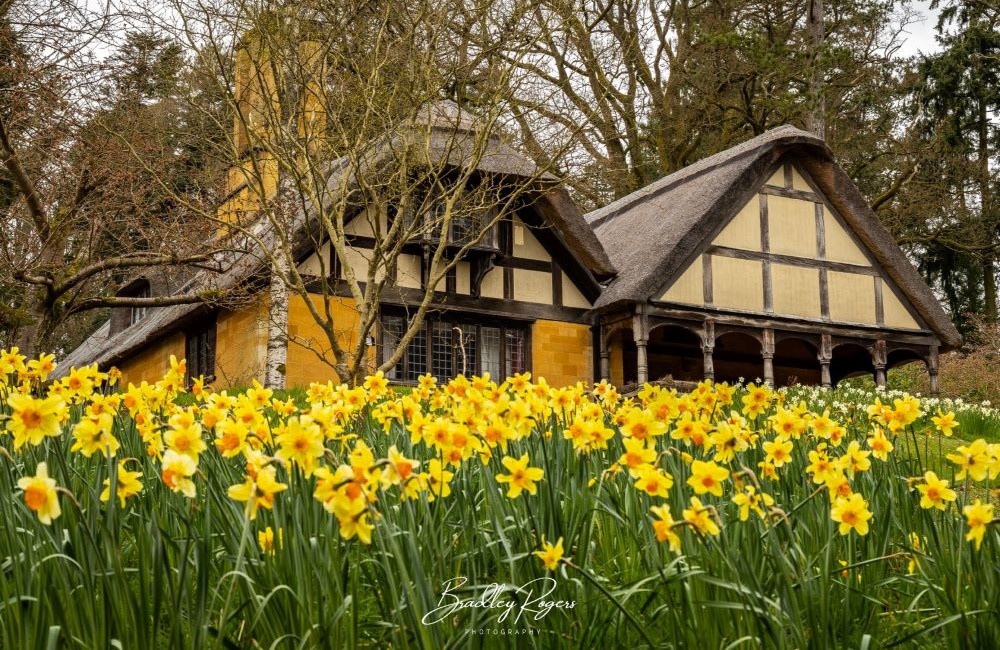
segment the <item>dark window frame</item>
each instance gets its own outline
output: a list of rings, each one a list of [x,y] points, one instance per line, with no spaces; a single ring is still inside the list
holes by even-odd
[[[189,384],[200,376],[207,381],[211,381],[215,378],[217,346],[217,318],[216,314],[212,314],[185,330],[185,350],[187,362],[187,380]]]
[[[466,357],[472,359],[472,367],[467,367],[466,376],[481,375],[483,371],[484,353],[482,332],[484,328],[498,330],[499,343],[498,376],[491,375],[491,379],[501,381],[512,374],[532,371],[531,336],[531,322],[499,318],[486,315],[476,315],[442,312],[427,313],[422,326],[422,333],[415,337],[395,368],[387,373],[392,382],[402,384],[416,384],[418,376],[429,373],[437,377],[439,381],[447,381],[459,374],[460,354],[456,350],[460,338],[454,328],[471,329],[469,333],[474,337],[475,347]],[[386,340],[386,325],[390,320],[396,324],[400,337],[408,320],[405,310],[384,309],[381,315],[378,342],[380,359],[387,359]],[[443,364],[441,359],[435,360],[434,331],[444,323],[450,333],[451,357],[447,360],[451,371],[447,377],[434,371],[436,366],[440,369]],[[519,338],[521,366],[517,368],[509,367],[508,357],[514,348],[508,349],[512,337]],[[415,364],[410,355],[417,350],[425,357]],[[413,345],[420,338],[420,343]]]

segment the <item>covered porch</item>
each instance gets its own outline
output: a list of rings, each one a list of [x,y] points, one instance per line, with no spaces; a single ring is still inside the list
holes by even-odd
[[[845,378],[870,375],[878,386],[885,386],[887,370],[913,362],[924,364],[929,376],[932,393],[938,392],[938,342],[934,338],[848,328],[835,325],[812,328],[766,320],[754,322],[741,318],[715,318],[699,314],[666,314],[654,308],[639,309],[634,312],[602,315],[600,327],[600,377],[620,386],[670,378],[680,381],[698,381],[709,379],[720,382],[759,381],[778,387],[794,384],[805,384],[832,387]]]

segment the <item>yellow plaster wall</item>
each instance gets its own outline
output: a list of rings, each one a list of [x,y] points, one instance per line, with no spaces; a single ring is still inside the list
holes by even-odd
[[[829,271],[828,278],[830,317],[832,321],[871,324],[876,324],[876,317],[874,287],[874,278],[869,275]]]
[[[249,385],[254,378],[262,382],[266,363],[266,354],[268,323],[267,301],[261,300],[254,304],[240,310],[220,312],[217,318],[216,335],[216,352],[215,367],[216,381],[213,387],[220,388]]]
[[[401,287],[420,289],[421,285],[421,259],[418,255],[404,254],[400,254],[396,260],[397,266],[397,273],[396,277],[397,285]]]
[[[771,195],[767,197],[768,209],[768,227],[770,252],[801,257],[815,258],[817,250],[815,222],[815,203],[808,201]]]
[[[167,338],[155,342],[139,354],[123,362],[118,366],[123,375],[121,385],[126,386],[129,382],[137,384],[143,381],[153,382],[161,379],[170,367],[169,360],[170,355],[174,355],[178,359],[183,359],[185,355],[185,338],[183,333],[177,333]]]
[[[826,256],[828,260],[866,266],[870,266],[868,258],[845,229],[831,213],[827,210],[824,215],[824,221]]]
[[[819,274],[818,269],[773,263],[771,267],[772,283],[772,300],[774,313],[779,314],[817,318],[821,317]]]
[[[385,233],[387,229],[387,219],[385,213],[380,211],[376,218],[375,209],[368,209],[357,215],[349,222],[344,227],[344,233],[348,235],[353,235],[373,237],[375,233],[373,225],[377,220],[381,232]]]
[[[460,261],[455,265],[456,287],[456,293],[464,295],[471,295],[471,264],[468,262]]]
[[[552,305],[553,300],[552,289],[552,274],[548,272],[534,271],[522,269],[514,269],[514,287],[513,296],[514,300]]]
[[[713,243],[718,246],[747,250],[761,251],[760,224],[760,202],[759,195],[755,195],[733,218],[718,235]]]
[[[669,288],[661,297],[662,300],[687,304],[704,305],[703,259],[700,255]]]
[[[302,296],[290,296],[289,301],[289,338],[286,368],[286,386],[304,386],[314,381],[338,380],[332,368],[317,357],[314,351],[318,351],[326,358],[332,360],[333,356],[325,333],[312,316]],[[352,350],[357,339],[357,329],[360,319],[352,299],[335,297],[329,299],[334,321],[337,327],[339,345]],[[322,296],[312,294],[309,299],[322,310]],[[374,346],[369,349],[368,358],[369,368],[374,361]]]
[[[513,219],[513,242],[512,251],[514,257],[518,257],[539,260],[550,261],[551,257],[541,244],[534,236],[531,232],[530,228],[515,216]]]
[[[585,297],[566,274],[562,271],[561,283],[562,281],[562,299],[563,305],[569,307],[589,309],[592,305]]]
[[[482,280],[480,286],[480,295],[485,298],[504,298],[504,284],[503,280],[504,270],[498,267],[490,270]]]
[[[884,323],[887,327],[895,327],[907,329],[920,329],[919,325],[897,296],[890,286],[883,280],[882,291]]]
[[[534,377],[544,377],[550,385],[559,386],[569,385],[579,381],[591,382],[594,376],[592,335],[589,325],[540,320],[532,325],[532,372]]]
[[[764,310],[763,295],[763,278],[762,263],[758,261],[716,256],[712,256],[713,304],[718,307],[760,312]]]
[[[796,167],[792,164],[792,189],[808,192],[812,192],[813,190],[803,176]]]
[[[766,182],[767,185],[774,187],[784,188],[784,172],[783,167],[779,167],[778,169]]]

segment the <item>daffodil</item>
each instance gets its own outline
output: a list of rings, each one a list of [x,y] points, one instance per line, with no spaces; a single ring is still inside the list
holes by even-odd
[[[767,441],[762,444],[762,448],[765,453],[765,460],[770,463],[776,468],[780,468],[791,460],[793,445],[792,441],[780,436],[771,441]]]
[[[688,479],[687,483],[698,495],[710,493],[718,497],[722,496],[723,484],[729,476],[729,471],[713,462],[694,460],[691,466],[691,475]]]
[[[174,492],[178,492],[189,498],[196,498],[196,487],[192,479],[197,470],[197,462],[190,456],[179,453],[172,449],[168,449],[163,456],[161,471],[163,483]]]
[[[636,438],[626,438],[622,440],[625,450],[618,462],[628,468],[630,475],[634,478],[639,478],[639,467],[650,464],[656,459],[657,455],[655,448],[647,444],[645,440]]]
[[[291,462],[298,466],[306,477],[310,477],[318,465],[319,460],[325,452],[324,436],[319,426],[311,420],[292,416],[281,429],[275,440],[279,446],[278,457],[287,462]]]
[[[534,555],[540,559],[547,571],[554,571],[564,556],[563,540],[561,536],[555,544],[547,542],[543,536],[542,543],[542,549],[534,552]]]
[[[993,522],[993,512],[994,508],[992,504],[983,504],[980,499],[976,499],[974,503],[963,508],[963,513],[966,518],[966,523],[969,530],[965,537],[966,541],[975,541],[975,547],[977,551],[980,549],[987,526]]]
[[[122,508],[125,507],[127,499],[140,493],[143,489],[143,485],[141,481],[142,475],[142,471],[129,471],[126,466],[127,459],[118,462],[117,481],[115,493],[119,500]],[[104,489],[100,495],[100,499],[103,503],[109,501],[111,497],[111,478],[104,480]]]
[[[637,471],[637,479],[634,484],[636,488],[653,497],[666,498],[669,490],[673,484],[673,479],[671,475],[658,468],[651,465],[641,465]]]
[[[732,500],[740,509],[740,521],[747,521],[751,510],[755,512],[760,518],[766,520],[766,514],[763,508],[771,508],[774,504],[774,499],[768,494],[759,491],[752,485],[746,485],[742,490],[733,496]]]
[[[690,499],[690,508],[683,510],[682,514],[684,521],[691,525],[700,535],[710,535],[715,536],[720,534],[720,529],[712,516],[713,510],[703,505],[697,497],[692,496]]]
[[[947,480],[939,479],[934,471],[927,471],[924,476],[924,482],[916,486],[921,496],[920,504],[922,508],[927,509],[935,508],[941,510],[946,508],[947,502],[951,502],[956,500],[957,496],[956,492],[948,487],[949,483]]]
[[[58,436],[61,431],[61,423],[68,415],[66,404],[60,397],[55,395],[40,399],[28,395],[12,394],[5,399],[11,410],[11,415],[6,424],[6,429],[14,435],[14,449],[18,450],[27,443],[36,446],[41,444],[44,438]]]
[[[865,536],[869,531],[869,521],[874,516],[868,509],[868,504],[860,494],[855,493],[847,497],[840,497],[835,501],[831,510],[831,519],[839,524],[838,530],[841,535],[848,535],[852,530],[861,536]]]
[[[247,515],[251,521],[255,519],[259,508],[264,508],[269,510],[273,508],[275,494],[286,490],[288,486],[276,480],[276,469],[272,464],[256,471],[255,475],[250,475],[243,483],[231,486],[227,492],[228,496],[235,501],[247,503]]]
[[[944,413],[939,409],[936,416],[931,417],[931,420],[939,432],[946,437],[950,437],[952,434],[954,429],[958,427],[959,425],[953,412]]]
[[[498,483],[509,484],[507,497],[513,499],[519,497],[524,490],[533,495],[537,492],[536,482],[543,480],[544,471],[540,468],[530,467],[528,454],[524,454],[520,458],[504,457],[501,462],[510,474],[497,474],[496,479]]]
[[[672,517],[668,506],[664,505],[652,506],[650,509],[655,517],[653,524],[654,533],[659,543],[668,542],[670,550],[675,553],[679,553],[681,549],[681,540],[675,529],[678,524]]]
[[[883,461],[887,461],[889,453],[893,451],[894,447],[891,441],[887,439],[881,427],[875,427],[871,435],[867,440],[868,445],[871,450],[872,455],[877,459]]]
[[[40,522],[44,525],[50,525],[52,521],[61,515],[61,509],[58,498],[57,485],[56,481],[49,477],[46,463],[42,462],[37,465],[35,475],[31,477],[26,477],[19,479],[17,485],[22,490],[25,503],[29,509],[35,512]]]
[[[968,445],[958,446],[956,453],[947,454],[946,458],[959,467],[959,471],[955,477],[958,481],[968,477],[975,481],[982,481],[988,477],[990,458],[988,444],[982,439],[978,439]]]
[[[258,544],[262,553],[270,555],[274,555],[277,549],[282,545],[283,539],[283,530],[279,528],[277,536],[271,527],[267,526],[264,530],[258,532]]]

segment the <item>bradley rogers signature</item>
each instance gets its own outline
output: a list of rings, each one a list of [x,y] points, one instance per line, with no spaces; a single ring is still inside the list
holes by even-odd
[[[475,609],[489,610],[495,614],[497,623],[517,624],[524,616],[525,620],[538,621],[544,618],[554,609],[574,609],[576,601],[554,600],[547,599],[557,586],[557,581],[551,577],[543,577],[532,580],[520,586],[502,585],[494,583],[486,586],[480,595],[470,598],[461,598],[452,591],[461,588],[469,581],[464,576],[444,581],[442,591],[437,607],[426,613],[421,620],[424,625],[433,625],[462,610]],[[517,593],[516,599],[504,596],[510,592]]]

